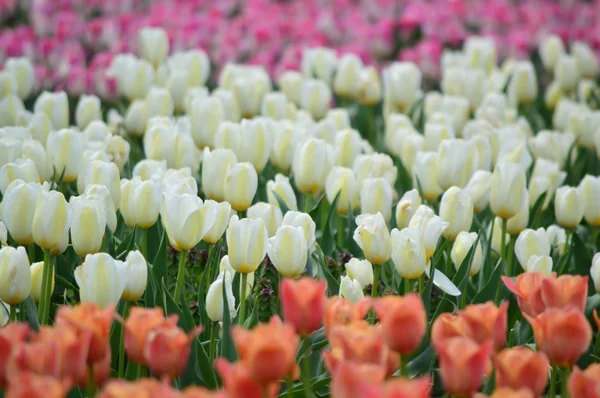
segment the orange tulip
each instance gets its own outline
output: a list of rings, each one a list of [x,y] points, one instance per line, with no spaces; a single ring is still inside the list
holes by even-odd
[[[490,398],[536,398],[536,395],[528,389],[519,389],[517,390],[503,387],[505,388],[499,388],[494,391],[489,397]],[[473,398],[488,398],[486,394],[476,394]]]
[[[335,296],[328,299],[325,306],[324,323],[326,334],[329,334],[334,327],[338,325],[346,325],[356,321],[363,320],[367,314],[370,308],[370,299],[364,299],[355,304],[349,301],[336,296]]]
[[[493,345],[491,340],[481,345],[466,337],[455,337],[442,342],[438,350],[440,369],[440,373],[446,392],[459,396],[470,396],[477,391],[482,381]]]
[[[150,331],[162,325],[167,327],[176,326],[178,320],[177,316],[173,316],[165,318],[163,310],[158,307],[152,308],[132,307],[129,316],[123,325],[124,331],[124,346],[128,357],[132,362],[143,365],[147,365],[143,353],[145,341]]]
[[[561,366],[569,366],[575,363],[583,353],[587,351],[592,338],[592,330],[586,318],[578,308],[571,307],[566,309],[561,309],[549,308],[543,313],[534,318],[524,315],[532,326],[537,347],[547,355],[552,365]]]
[[[248,370],[253,380],[263,386],[285,378],[297,376],[298,368],[295,358],[299,343],[299,339],[292,326],[281,322],[280,318],[273,316],[268,324],[261,324],[251,331],[238,327],[233,328],[233,338],[241,361]]]
[[[178,327],[169,324],[157,327],[150,331],[147,336],[144,347],[144,358],[153,374],[169,380],[181,376],[186,368],[191,349],[191,344],[193,340],[202,329],[198,327],[188,334]]]
[[[142,398],[151,398],[155,397],[168,398],[179,398],[179,393],[175,390],[167,383],[158,381],[154,379],[150,379],[146,378],[131,382],[123,380],[113,380],[107,384],[99,394],[97,398],[127,398],[131,397]]]
[[[383,369],[379,366],[368,364],[363,364],[352,361],[343,361],[337,367],[330,386],[332,398],[352,398],[356,397],[367,398],[377,398],[381,397],[383,392],[381,384],[385,376]]]
[[[542,298],[542,294],[541,290],[542,280],[546,278],[541,272],[526,272],[516,277],[514,281],[508,277],[502,276],[502,279],[507,288],[516,295],[518,303],[522,313],[535,317],[540,314],[545,310],[545,305]],[[556,278],[555,274],[547,278]]]
[[[541,288],[542,300],[547,308],[565,308],[571,306],[577,308],[581,311],[584,312],[588,293],[588,276],[583,277],[579,275],[562,275],[557,278],[547,277],[542,280]]]
[[[222,392],[217,392],[209,390],[205,388],[201,387],[192,386],[187,388],[181,392],[181,398],[226,398],[226,395]]]
[[[426,376],[427,377],[416,378],[411,380],[400,378],[395,378],[391,379],[384,384],[383,389],[384,391],[383,396],[387,398],[429,398],[431,395],[432,383],[430,377]]]
[[[7,366],[7,379],[10,380],[20,373],[27,372],[42,376],[50,376],[60,380],[62,373],[62,362],[60,342],[58,341],[49,342],[43,341],[35,341],[28,344],[21,344],[14,350]]]
[[[494,348],[497,352],[504,347],[506,342],[508,302],[504,302],[499,308],[492,301],[482,304],[470,305],[460,312],[459,316],[464,319],[467,328],[468,334],[476,343],[481,344],[491,339],[494,343]]]
[[[92,303],[80,303],[77,307],[61,306],[58,310],[55,321],[56,325],[61,326],[61,325],[71,327],[81,335],[90,332],[91,336],[90,344],[87,361],[89,365],[105,358],[107,347],[107,343],[115,312],[114,306],[103,309]]]
[[[0,329],[0,388],[6,385],[7,379],[7,366],[12,352],[22,343],[27,339],[30,333],[29,327],[25,324],[14,323],[10,323]]]
[[[570,396],[574,398],[600,398],[600,364],[596,363],[591,365],[582,372],[579,368],[575,366],[568,382],[568,388]]]
[[[252,376],[249,369],[243,363],[239,362],[234,364],[228,362],[222,358],[218,358],[215,363],[215,367],[221,378],[227,398],[260,398],[267,397],[272,398],[276,397],[279,391],[279,382],[275,382],[265,385],[258,384]]]
[[[69,384],[50,376],[37,375],[32,373],[23,372],[11,379],[6,394],[6,398],[61,398],[65,397],[69,388]]]
[[[325,281],[318,281],[309,277],[305,277],[298,280],[284,279],[280,285],[280,296],[283,314],[285,321],[293,326],[299,335],[304,337],[319,329],[323,319],[325,309],[326,291],[326,285]]]
[[[437,352],[446,340],[457,337],[469,337],[466,321],[462,317],[448,313],[441,313],[435,320],[432,327],[431,336],[431,342]]]
[[[427,330],[427,317],[423,303],[420,297],[416,294],[411,294],[404,296],[386,296],[375,301],[374,304],[374,310],[379,319],[382,326],[382,334],[385,341],[392,351],[398,353],[402,356],[407,355],[415,351],[419,346]]]
[[[539,352],[535,352],[525,346],[502,350],[494,359],[494,364],[496,371],[496,387],[507,387],[515,389],[522,388],[527,388],[533,392],[536,396],[542,395],[548,380],[548,373],[549,361],[545,354]]]

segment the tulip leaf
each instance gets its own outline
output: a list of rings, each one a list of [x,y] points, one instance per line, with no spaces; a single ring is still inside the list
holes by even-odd
[[[529,228],[535,229],[539,228],[541,221],[541,217],[543,212],[543,208],[542,208],[547,196],[547,192],[544,192],[536,201],[531,209],[529,222],[528,224]]]
[[[213,389],[217,387],[218,385],[217,377],[215,371],[214,365],[210,363],[210,360],[203,346],[197,337],[194,342],[196,350],[195,357],[196,355],[197,360],[195,363],[195,369],[204,383],[207,388]],[[192,350],[194,347],[192,345]]]
[[[588,297],[586,304],[585,311],[586,316],[591,316],[593,311],[600,307],[600,294],[595,294],[593,295]]]
[[[38,331],[40,328],[39,322],[38,324],[37,308],[33,299],[30,294],[23,303],[26,309],[28,323],[31,329]]]
[[[118,246],[115,251],[116,255],[116,259],[122,260],[124,261],[126,257],[130,250],[134,247],[135,239],[135,228],[124,238]]]
[[[431,304],[431,298],[434,281],[435,276],[437,271],[432,264],[430,271],[428,280],[424,288],[421,296],[422,298],[425,309],[425,314],[429,315],[430,306]]]
[[[331,224],[335,214],[335,210],[339,199],[341,194],[341,189],[336,195],[331,205],[322,233],[321,239],[319,243],[322,248],[324,253],[330,255],[335,247],[334,231]]]
[[[347,248],[349,253],[356,257],[362,256],[362,251],[354,239],[353,236],[357,226],[354,214],[354,209],[352,209],[352,206],[349,206],[348,217],[348,229],[347,233],[346,242]]]
[[[168,238],[166,232],[164,230],[161,238],[160,245],[152,262],[152,272],[155,277],[157,282],[165,281],[165,287],[167,284],[167,252]]]
[[[408,372],[410,376],[416,375],[427,372],[435,358],[435,352],[432,346],[428,345],[423,352],[422,352],[408,363]]]
[[[404,193],[412,189],[412,179],[402,161],[399,157],[393,157],[395,167],[396,167],[398,172],[397,179],[395,184],[395,188],[398,193]]]
[[[501,259],[498,259],[497,263],[493,270],[492,274],[483,288],[476,294],[471,303],[474,304],[483,303],[487,301],[494,300],[497,289],[499,284],[501,283],[500,278],[502,274],[503,268],[503,263]]]
[[[315,249],[311,255],[316,257],[314,260],[318,263],[318,268],[319,279],[324,279],[327,281],[328,293],[329,296],[334,296],[339,294],[340,285],[337,279],[330,272],[325,259],[323,252],[317,243]]]
[[[286,203],[285,202],[277,192],[273,191],[272,192],[273,196],[274,196],[278,203],[280,209],[283,215],[284,215],[290,210]]]
[[[573,273],[579,275],[585,276],[589,275],[590,269],[592,262],[592,257],[589,251],[584,242],[578,233],[574,231],[571,238],[572,243],[572,247],[567,250],[571,250],[574,257],[575,268]],[[593,282],[592,278],[588,278],[588,294],[595,291]]]
[[[235,346],[232,338],[231,331],[232,326],[231,323],[231,319],[227,297],[226,292],[227,289],[223,288],[222,290],[223,304],[223,319],[222,326],[221,349],[221,356],[227,359],[231,362],[234,362],[237,358],[237,354]]]

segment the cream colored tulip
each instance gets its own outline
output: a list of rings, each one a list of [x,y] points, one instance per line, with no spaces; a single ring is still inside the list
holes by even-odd
[[[0,299],[4,302],[10,305],[16,305],[21,303],[29,296],[32,286],[32,280],[29,261],[25,248],[21,246],[17,248],[7,246],[0,249]]]
[[[35,303],[39,303],[41,299],[42,289],[43,273],[44,263],[42,260],[41,262],[33,263],[30,268],[32,284],[30,293]],[[51,290],[53,293],[55,286],[55,278],[54,273],[51,276]]]
[[[227,173],[224,185],[224,197],[231,205],[234,210],[239,211],[245,211],[250,207],[257,190],[258,184],[258,177],[256,171],[251,163],[247,162],[235,164]]]
[[[438,216],[436,216],[432,209],[425,205],[421,205],[417,209],[410,221],[408,227],[411,228],[418,228],[421,232],[426,253],[426,258],[429,260],[436,250],[439,239],[446,228],[450,225]]]
[[[284,93],[278,92],[271,92],[273,93],[268,93],[264,96],[262,104],[261,111],[262,116],[267,117],[275,121],[287,119],[288,113],[288,102],[287,98]]]
[[[117,217],[116,213],[110,192],[106,186],[97,184],[93,184],[86,187],[84,192],[80,197],[87,199],[92,199],[100,201],[102,207],[106,218],[106,224],[110,230],[114,233],[117,227]]]
[[[77,131],[70,129],[62,129],[64,130],[53,131],[49,134],[47,144],[46,150],[54,169],[57,181],[62,174],[64,183],[71,182],[77,178],[81,170],[83,145],[82,135]]]
[[[312,79],[307,79],[302,84],[300,96],[300,104],[303,109],[309,112],[314,119],[318,120],[324,118],[328,111],[332,96],[331,90],[323,81]]]
[[[360,103],[366,106],[373,106],[380,102],[382,98],[382,86],[377,69],[371,66],[363,69],[359,75],[358,96]]]
[[[401,230],[393,229],[391,234],[392,246],[392,258],[396,270],[404,279],[417,279],[424,273],[428,262],[422,234],[418,228],[413,227],[409,227]]]
[[[471,141],[459,139],[449,139],[441,142],[438,151],[437,178],[437,183],[444,191],[452,186],[464,188],[475,171],[478,164],[478,154],[474,146]]]
[[[361,213],[366,214],[375,214],[379,212],[382,214],[387,223],[391,219],[392,213],[393,190],[388,181],[382,178],[370,178],[363,182],[360,192],[360,199]]]
[[[234,270],[241,273],[247,274],[255,271],[262,262],[266,254],[268,241],[268,233],[263,219],[239,219],[235,214],[230,220],[226,235],[229,259],[230,263]]]
[[[52,93],[44,90],[37,98],[34,105],[34,113],[45,113],[50,120],[54,129],[57,130],[65,129],[69,127],[69,106],[67,94],[63,91]]]
[[[477,239],[477,233],[473,232],[463,231],[458,234],[451,250],[451,258],[455,266],[455,269],[458,271],[463,262],[466,258],[473,245]],[[469,271],[469,276],[472,276],[478,273],[483,264],[483,255],[481,241],[479,241],[475,251],[474,256]]]
[[[365,298],[364,294],[363,289],[359,281],[351,278],[347,276],[342,276],[340,283],[340,289],[339,296],[348,301],[352,303],[356,303]]]
[[[201,199],[196,196],[188,194],[176,195],[178,194],[165,194],[163,200],[161,207],[161,218],[165,227],[171,246],[178,251],[186,251],[196,246],[207,233],[213,225],[216,219],[216,209],[204,205]]]
[[[594,284],[594,287],[597,293],[600,292],[600,253],[596,253],[593,258],[590,270],[590,274]]]
[[[492,212],[496,215],[504,219],[510,219],[516,215],[522,206],[527,206],[526,197],[526,181],[524,169],[520,165],[512,164],[500,164],[495,167],[491,180],[490,205]]]
[[[224,233],[229,223],[232,213],[231,205],[227,202],[218,202],[211,200],[207,200],[204,202],[204,206],[210,208],[214,208],[216,211],[216,216],[215,221],[212,226],[208,231],[203,238],[204,241],[210,244],[216,244],[220,240]]]
[[[145,27],[138,32],[142,57],[154,65],[155,67],[161,64],[167,57],[169,50],[169,40],[166,31],[161,28]]]
[[[100,99],[94,95],[82,95],[79,100],[75,112],[75,118],[78,128],[82,131],[93,121],[102,119]]]
[[[21,180],[14,180],[8,187],[4,195],[2,203],[2,219],[15,242],[20,245],[27,245],[33,243],[32,227],[34,214],[40,192],[44,189],[40,184],[32,183],[27,183]]]
[[[422,75],[421,70],[412,62],[394,62],[384,70],[382,75],[385,93],[384,94],[385,98],[392,102],[395,107],[402,112],[408,112],[419,98]]]
[[[563,91],[569,91],[574,90],[580,78],[580,74],[577,63],[576,58],[570,55],[564,54],[558,58],[554,71],[555,79],[560,86]]]
[[[207,196],[212,199],[217,201],[221,201],[225,200],[224,190],[227,173],[237,162],[237,158],[234,152],[228,149],[216,149],[212,151],[205,147],[203,159],[202,176],[202,189]]]
[[[325,185],[326,187],[326,198],[331,205],[339,193],[339,198],[336,207],[336,212],[343,215],[348,214],[350,209],[357,209],[359,206],[359,187],[352,169],[338,166],[331,169]]]
[[[89,254],[95,254],[100,250],[105,232],[106,226],[106,217],[103,204],[98,199],[87,199],[79,197],[72,197],[69,206],[72,219],[70,228],[71,242],[76,253],[82,257],[84,257]]]
[[[169,169],[161,176],[161,186],[163,194],[190,194],[196,196],[198,193],[198,187],[196,179],[192,175],[192,171],[188,166],[180,169]]]
[[[380,212],[376,214],[361,214],[356,219],[357,227],[354,232],[353,239],[363,251],[365,258],[373,264],[380,265],[386,262],[391,256],[391,242],[390,233],[388,229],[384,217]]]
[[[301,193],[306,194],[310,193],[314,195],[321,193],[324,189],[327,176],[330,170],[330,161],[326,141],[310,138],[297,147],[293,160],[292,169],[294,174],[296,186]]]
[[[526,229],[529,221],[530,213],[529,206],[522,206],[518,213],[507,221],[506,230],[507,233],[514,236],[519,234],[525,229]]]
[[[141,298],[144,293],[147,284],[148,266],[146,260],[138,250],[129,252],[124,263],[125,273],[125,286],[121,297],[124,300],[132,302]]]
[[[564,45],[560,37],[556,35],[547,35],[542,41],[540,45],[539,50],[540,55],[544,68],[548,71],[552,72],[560,56],[565,53]]]
[[[555,217],[560,225],[565,228],[575,228],[581,221],[586,205],[585,200],[580,193],[575,187],[563,186],[557,189],[555,197]]]
[[[597,78],[597,77],[600,72],[600,64],[594,51],[588,44],[580,41],[576,41],[571,44],[571,50],[576,60],[577,67],[583,77],[593,79]]]
[[[448,227],[443,231],[443,236],[453,242],[461,231],[470,231],[473,218],[474,209],[471,197],[467,190],[461,189],[457,187],[450,187],[443,195],[441,201],[439,214],[442,219],[448,223]]]
[[[116,305],[123,293],[125,287],[126,277],[126,270],[123,262],[115,260],[108,254],[104,253],[97,253],[99,254],[87,255],[84,262],[74,270],[74,274],[76,282],[79,288],[80,298],[81,302],[90,302],[95,304],[102,308]]]
[[[247,217],[251,219],[256,219],[260,218],[264,220],[267,231],[269,237],[273,237],[276,233],[281,224],[283,217],[283,215],[279,207],[271,204],[262,202],[258,202],[248,208],[247,213]]]
[[[307,243],[307,247],[310,249],[313,245],[315,243],[316,225],[310,215],[306,213],[295,211],[288,211],[284,216],[282,221],[281,226],[286,225],[297,227],[302,227],[304,232]]]
[[[424,199],[429,201],[434,200],[442,193],[442,190],[438,183],[438,154],[435,152],[418,152],[416,155],[412,169],[413,169],[413,186],[419,188],[423,195]]]
[[[145,100],[133,100],[130,104],[125,115],[125,119],[124,124],[126,131],[130,134],[138,137],[142,136],[145,131],[148,118],[147,108]]]
[[[417,190],[414,189],[406,192],[397,204],[395,214],[396,224],[399,229],[402,229],[407,227],[412,217],[415,213],[417,209],[422,203],[421,199]]]
[[[22,180],[26,182],[40,183],[40,179],[34,162],[29,159],[22,159],[22,158],[10,163],[6,164],[0,168],[0,193],[5,194],[8,187],[14,180]]]
[[[303,227],[294,227],[285,225],[279,228],[274,236],[269,239],[267,247],[267,251],[270,260],[282,276],[291,278],[300,275],[306,266],[308,254],[308,249]]]
[[[540,228],[536,230],[527,229],[520,233],[515,243],[515,254],[521,266],[525,270],[527,270],[527,265],[530,257],[534,255],[541,256],[546,256],[550,255],[551,246],[544,228]]]
[[[262,118],[256,118],[252,120],[242,120],[241,125],[241,141],[236,154],[240,162],[250,162],[255,168],[257,173],[261,173],[264,169],[269,159],[273,143],[272,122],[270,119]]]
[[[372,285],[374,280],[374,273],[372,264],[367,260],[361,260],[357,258],[353,258],[345,264],[346,273],[348,277],[359,282],[363,290],[367,285]]]
[[[529,259],[525,269],[529,272],[541,272],[544,276],[548,276],[552,275],[553,261],[552,257],[548,256],[542,256],[532,255]]]
[[[358,99],[360,74],[363,68],[363,64],[360,58],[354,54],[345,54],[339,59],[337,72],[334,79],[333,86],[335,94],[342,97],[354,99]]]
[[[306,78],[316,78],[321,80],[328,84],[331,84],[336,67],[337,62],[337,58],[335,50],[323,47],[318,47],[314,48],[306,49],[302,53],[301,71]]]
[[[225,112],[222,103],[218,98],[211,96],[212,97],[198,99],[194,100],[191,105],[190,117],[191,129],[191,134],[194,139],[195,144],[200,148],[209,147],[211,148],[215,146],[215,136],[221,124],[225,119]]]
[[[130,180],[121,180],[121,201],[120,208],[126,222],[131,227],[137,226],[144,229],[149,228],[156,223],[159,215],[162,201],[162,195],[159,184],[155,181],[151,180],[142,181],[139,177],[135,177]]]
[[[279,202],[275,196],[275,192],[282,199],[285,204],[290,210],[296,211],[298,210],[297,201],[294,191],[289,181],[289,178],[281,174],[276,174],[274,180],[268,181],[266,187],[268,202],[274,205],[279,207]]]
[[[221,273],[214,282],[211,283],[205,301],[207,315],[212,322],[222,322],[223,320],[224,305],[223,300],[223,287],[225,287],[225,293],[227,298],[227,302],[229,314],[232,320],[236,315],[235,297],[233,294],[232,284],[228,279],[227,274]]]
[[[71,217],[68,204],[65,199],[62,193],[55,191],[46,192],[42,190],[38,199],[33,217],[32,228],[33,239],[36,244],[44,249],[55,251],[60,251],[64,245],[65,235],[68,241],[67,233],[70,227]]]
[[[23,100],[27,99],[31,93],[35,84],[35,79],[36,77],[34,67],[30,59],[26,57],[18,57],[16,58],[8,58],[4,65],[6,71],[10,72],[14,76],[17,86],[17,95]]]
[[[587,223],[595,227],[600,227],[600,201],[597,199],[600,198],[600,177],[590,175],[586,175],[581,181],[578,187],[578,189],[580,196],[584,202],[584,217]]]
[[[417,156],[424,148],[424,139],[422,135],[417,133],[409,134],[404,137],[401,145],[399,149],[399,156],[405,169],[409,176],[411,176],[414,174],[415,164]],[[424,159],[420,159],[421,164]],[[436,183],[437,186],[437,180]]]
[[[183,51],[179,51],[168,58],[167,63],[172,70],[185,70],[188,74],[187,87],[204,86],[210,75],[210,61],[206,53],[200,49],[192,49],[194,50]]]
[[[290,70],[285,72],[281,74],[278,81],[278,85],[281,91],[285,94],[288,99],[297,105],[301,104],[300,103],[300,96],[302,84],[304,78],[300,72]]]
[[[286,173],[290,170],[295,149],[298,143],[302,141],[307,135],[306,130],[286,120],[273,124],[273,144],[271,149],[270,160],[273,165],[278,169]]]
[[[475,212],[482,212],[488,207],[490,200],[491,179],[492,173],[486,170],[477,170],[470,179],[465,188],[472,198]]]
[[[334,139],[334,145],[336,149],[336,153],[337,165],[345,167],[352,167],[356,158],[361,150],[361,143],[362,139],[358,131],[350,129],[346,129],[337,132]]]

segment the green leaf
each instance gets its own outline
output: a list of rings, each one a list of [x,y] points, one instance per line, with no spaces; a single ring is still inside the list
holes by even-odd
[[[430,344],[424,351],[415,358],[408,363],[408,369],[409,375],[415,375],[427,372],[435,358],[435,352]]]
[[[324,279],[327,281],[328,289],[329,296],[334,296],[338,295],[339,291],[339,282],[330,272],[325,259],[323,252],[320,248],[318,244],[315,244],[315,249],[311,255],[312,256],[316,256],[315,260],[318,266],[318,271],[320,279]]]
[[[341,191],[338,191],[337,195],[331,204],[329,212],[327,216],[326,222],[323,230],[321,239],[319,243],[326,254],[330,255],[335,247],[335,243],[334,230],[331,224],[335,214],[335,210],[341,193]]]
[[[165,230],[163,232],[160,245],[152,262],[152,271],[155,277],[157,282],[161,283],[162,280],[165,280],[165,287],[167,283],[167,254],[168,238]]]
[[[286,203],[285,202],[277,192],[273,191],[272,192],[273,196],[274,196],[278,203],[282,213],[284,215],[290,210]]]
[[[362,256],[363,254],[361,249],[355,241],[353,235],[354,237],[354,231],[356,230],[357,226],[354,214],[354,209],[349,205],[348,218],[348,229],[347,233],[346,242],[348,250],[353,256],[358,257]]]
[[[27,314],[28,323],[31,329],[38,331],[40,328],[37,318],[37,308],[33,299],[30,294],[23,302],[25,306]]]
[[[196,347],[196,353],[195,355],[197,360],[195,364],[196,364],[197,372],[206,386],[211,389],[218,387],[218,382],[214,367],[211,363],[206,351],[198,338],[195,339]]]
[[[502,259],[498,259],[497,263],[494,269],[492,274],[487,282],[484,286],[482,290],[477,293],[471,302],[473,304],[483,303],[487,301],[494,300],[497,289],[499,283],[502,283],[500,278],[503,273],[503,264]]]
[[[432,262],[429,279],[428,280],[424,288],[421,296],[422,298],[425,309],[425,314],[429,314],[431,303],[431,298],[433,286],[433,279],[435,275],[436,270]]]
[[[133,249],[135,242],[135,228],[126,236],[118,246],[115,251],[116,255],[116,259],[124,260],[128,253]]]
[[[535,229],[539,228],[541,217],[543,211],[542,207],[546,199],[547,193],[545,192],[537,199],[534,205],[531,210],[530,215],[529,224],[529,228]]]
[[[232,326],[231,323],[231,319],[229,311],[229,307],[225,288],[222,289],[223,305],[223,323],[222,328],[223,328],[221,340],[221,356],[227,359],[231,362],[234,362],[237,358],[237,354],[235,346],[232,338],[231,331]]]

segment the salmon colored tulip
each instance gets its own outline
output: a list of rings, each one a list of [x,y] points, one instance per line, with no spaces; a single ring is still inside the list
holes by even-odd
[[[7,379],[7,366],[12,352],[22,343],[27,339],[30,333],[29,327],[25,324],[15,323],[10,323],[5,326],[0,328],[0,388],[6,385]]]
[[[494,343],[494,349],[498,351],[504,348],[506,342],[507,326],[507,320],[508,302],[505,302],[498,307],[491,301],[483,304],[470,305],[460,312],[459,316],[464,319],[467,328],[468,334],[477,344],[482,344],[491,339]]]
[[[332,398],[352,398],[356,397],[369,398],[377,398],[383,396],[382,383],[385,377],[383,369],[379,366],[351,361],[342,361],[334,372],[330,387]]]
[[[542,293],[541,289],[542,281],[545,277],[541,272],[526,272],[516,277],[514,281],[510,278],[503,276],[502,279],[507,288],[516,295],[521,312],[530,316],[534,317],[542,313],[545,309],[545,305],[542,298]],[[551,277],[555,277],[554,273]]]
[[[125,398],[129,397],[144,398],[151,398],[155,397],[168,398],[180,398],[179,392],[171,388],[171,387],[168,383],[148,378],[144,378],[131,382],[119,379],[113,380],[107,384],[99,394],[97,398]]]
[[[478,390],[485,372],[493,346],[493,341],[489,341],[481,345],[466,337],[455,337],[442,342],[438,350],[440,369],[440,373],[445,391],[452,395],[469,397]]]
[[[252,379],[264,386],[282,379],[297,376],[298,368],[295,358],[299,343],[299,339],[291,325],[282,322],[277,316],[271,318],[269,323],[259,325],[251,331],[238,327],[233,328],[233,338],[241,361],[248,370]]]
[[[254,380],[250,371],[242,362],[230,363],[222,358],[218,358],[215,363],[215,367],[221,378],[227,398],[263,398],[265,397],[272,398],[276,397],[279,391],[279,382],[273,382],[266,385],[261,385]]]
[[[298,280],[288,279],[284,279],[280,286],[280,297],[283,314],[285,321],[293,326],[299,335],[305,337],[320,328],[323,318],[325,310],[326,290],[326,285],[325,281],[318,281],[309,277],[305,277]]]
[[[568,382],[568,388],[570,396],[574,398],[600,398],[600,364],[596,363],[591,365],[583,371],[575,366]]]
[[[365,364],[370,364],[379,366],[385,369],[386,375],[391,375],[396,371],[399,365],[399,359],[397,355],[392,352],[385,342],[382,331],[381,325],[371,326],[365,321],[359,321],[351,324],[338,326],[330,333],[329,340],[331,350],[323,353],[323,358],[326,366],[330,373],[335,373],[339,364],[345,361],[352,361]]]
[[[533,328],[535,340],[537,347],[547,355],[552,365],[561,366],[569,366],[574,364],[589,347],[592,337],[592,330],[585,316],[580,312],[578,308],[571,307],[566,309],[560,309],[550,308],[535,318],[525,316]]]
[[[16,375],[25,372],[36,374],[42,376],[50,376],[59,379],[62,375],[62,360],[59,341],[50,342],[40,341],[34,341],[27,344],[21,344],[14,350],[7,366],[7,379],[10,380]],[[84,361],[84,370],[86,365]]]
[[[515,390],[510,388],[502,387],[504,388],[499,388],[494,391],[492,395],[488,396],[484,394],[476,394],[473,398],[535,398],[537,397],[534,393],[529,390],[524,388]]]
[[[577,307],[580,311],[584,312],[588,293],[588,276],[572,275],[562,275],[557,278],[547,277],[542,280],[541,290],[542,298],[546,308],[565,308],[568,306]]]
[[[143,365],[147,365],[143,352],[146,339],[150,331],[160,326],[172,327],[176,326],[178,320],[176,316],[165,318],[162,308],[157,307],[153,308],[132,307],[129,315],[124,323],[124,345],[127,356],[132,362]]]
[[[148,333],[145,341],[143,354],[145,360],[153,374],[161,378],[170,380],[180,376],[184,372],[187,365],[191,349],[191,344],[193,340],[202,329],[200,326],[187,334],[180,328],[174,325],[166,324],[153,329]]]
[[[393,378],[388,380],[383,387],[383,396],[387,398],[428,398],[431,396],[432,382],[429,376],[418,378],[409,380],[402,378]]]
[[[8,398],[61,398],[65,397],[69,389],[69,385],[64,381],[49,376],[37,375],[32,373],[24,372],[15,376],[10,382],[5,397]]]
[[[403,296],[388,296],[378,299],[374,302],[374,310],[379,320],[382,327],[381,329],[384,340],[393,352],[399,353],[402,356],[407,355],[415,351],[419,346],[427,330],[427,317],[423,303],[419,295],[415,294],[411,294]]]
[[[431,334],[431,342],[437,352],[439,349],[446,340],[457,337],[469,337],[468,332],[467,325],[465,321],[462,317],[448,313],[441,313],[436,319],[433,324]]]
[[[114,307],[108,307],[103,309],[92,303],[82,303],[75,307],[63,306],[59,307],[55,321],[56,325],[61,325],[73,328],[80,335],[91,333],[90,347],[88,353],[87,363],[92,364],[105,358],[110,331],[115,313]]]
[[[192,386],[187,388],[181,392],[181,398],[228,398],[223,392],[217,392],[209,390],[205,388],[201,387]]]
[[[506,349],[497,354],[493,360],[496,371],[496,387],[507,387],[515,389],[522,388],[526,388],[530,390],[537,396],[541,396],[545,388],[548,381],[548,373],[549,363],[548,359],[544,353],[534,351],[526,347],[514,347],[516,348]]]
[[[324,323],[325,331],[328,335],[337,325],[346,325],[356,321],[363,320],[367,314],[370,308],[371,302],[369,298],[360,301],[355,304],[348,300],[336,296],[328,299],[325,306]]]

